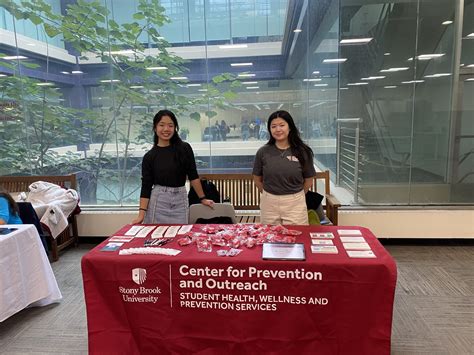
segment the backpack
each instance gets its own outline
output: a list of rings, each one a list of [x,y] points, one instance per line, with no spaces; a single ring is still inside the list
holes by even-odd
[[[207,199],[213,200],[216,204],[221,202],[220,198],[220,194],[216,187],[214,183],[205,179],[201,179],[201,183],[203,190],[204,193]],[[196,193],[193,187],[191,186],[188,196],[189,205],[195,204],[199,204],[200,202],[199,198]]]

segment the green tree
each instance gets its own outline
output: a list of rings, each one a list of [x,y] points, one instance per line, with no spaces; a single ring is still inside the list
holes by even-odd
[[[209,107],[225,108],[234,96],[233,90],[241,84],[231,74],[222,74],[212,79],[208,84],[206,93],[197,97],[190,97],[179,94],[181,86],[186,84],[186,80],[175,80],[171,78],[182,76],[187,70],[185,61],[167,50],[170,45],[159,33],[159,28],[169,21],[157,0],[139,0],[137,10],[131,17],[129,22],[119,24],[111,18],[109,10],[98,1],[89,1],[79,0],[75,3],[69,4],[63,14],[55,14],[49,5],[42,0],[22,1],[19,5],[10,0],[0,0],[1,4],[17,19],[27,19],[38,25],[42,26],[49,37],[62,35],[65,42],[72,46],[77,54],[77,62],[95,57],[110,68],[109,74],[98,83],[103,94],[103,101],[109,103],[108,112],[101,109],[75,111],[63,108],[72,123],[84,130],[76,137],[64,137],[66,142],[83,141],[100,144],[91,155],[74,160],[74,154],[66,154],[65,159],[69,170],[82,171],[89,175],[88,179],[93,182],[87,192],[81,191],[83,198],[94,204],[97,184],[101,179],[108,182],[102,186],[107,189],[112,181],[119,183],[118,191],[109,189],[114,201],[121,203],[136,191],[138,184],[130,184],[129,179],[139,175],[139,159],[130,159],[131,147],[135,144],[150,143],[151,137],[150,115],[153,107],[172,107],[177,114],[188,114],[192,119],[201,120],[200,112],[190,112],[189,108],[205,104]],[[52,153],[51,158],[58,158],[45,146],[41,146],[41,151],[45,151],[40,160]],[[216,115],[216,111],[206,110],[204,114],[208,119]],[[44,115],[44,121],[53,122],[55,115]],[[138,113],[133,109],[137,106],[146,107],[145,112]],[[100,132],[99,135],[86,137],[83,132]],[[105,148],[111,144],[116,144],[113,154]],[[146,43],[141,39],[146,37]]]

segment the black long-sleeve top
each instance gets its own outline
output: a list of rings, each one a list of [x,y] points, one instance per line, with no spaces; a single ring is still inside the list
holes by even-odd
[[[145,198],[150,198],[153,185],[158,185],[172,187],[177,187],[184,186],[187,176],[190,181],[198,178],[198,175],[193,151],[191,147],[187,142],[182,142],[179,147],[175,145],[171,145],[167,147],[163,147],[155,146],[144,155],[142,162],[142,184],[140,197]]]

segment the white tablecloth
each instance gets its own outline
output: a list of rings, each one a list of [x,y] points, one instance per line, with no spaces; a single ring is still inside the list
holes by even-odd
[[[57,283],[40,238],[34,225],[2,225],[1,227],[17,228],[18,230],[6,235],[0,235],[0,322],[21,310],[29,306],[44,306],[61,300],[62,296]]]

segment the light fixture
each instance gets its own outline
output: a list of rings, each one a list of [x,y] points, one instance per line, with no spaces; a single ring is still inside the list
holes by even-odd
[[[341,87],[340,90],[347,90],[350,88],[345,87]]]
[[[247,77],[255,77],[256,75],[257,74],[249,73],[242,73],[237,75],[239,76],[237,77],[242,77],[240,78]]]
[[[73,74],[82,74],[84,73],[80,70],[74,70],[70,72]]]
[[[293,31],[294,33],[298,33],[302,32],[302,29],[296,28],[298,29],[294,29]]]
[[[320,72],[318,71],[313,71],[312,74],[317,75],[315,74],[320,74]]]
[[[469,34],[465,37],[471,38],[474,38],[474,32]]]
[[[418,83],[422,83],[425,81],[423,80],[412,80],[408,81],[402,81],[402,84],[409,84]]]
[[[243,85],[249,85],[258,84],[258,81],[245,81],[247,82],[242,82]]]
[[[416,58],[419,60],[429,60],[441,57],[445,55],[444,53],[438,53],[436,54],[426,54],[418,55]],[[410,58],[407,60],[411,60],[414,58]]]
[[[350,39],[342,39],[340,42],[340,44],[344,45],[345,44],[366,44],[370,42],[373,38],[352,38]]]
[[[366,82],[357,82],[355,83],[349,83],[346,85],[351,86],[357,86],[364,85],[368,85],[368,83]]]
[[[473,68],[474,66],[474,64],[470,64],[464,67],[468,68]]]
[[[469,78],[464,81],[474,81],[474,78]]]
[[[423,77],[428,78],[433,78],[442,77],[451,76],[451,73],[438,73],[434,74],[426,75]]]
[[[442,22],[442,25],[448,25],[453,23],[453,21],[449,20]]]
[[[6,77],[8,75],[4,74],[0,74],[0,77]]]
[[[248,89],[250,90],[251,89],[259,89],[259,86],[249,86],[245,88]]]
[[[185,80],[189,79],[185,76],[179,76],[175,77],[170,77],[171,80]]]
[[[151,71],[158,70],[167,70],[168,68],[164,66],[153,66],[149,67],[146,67],[146,69]]]
[[[61,71],[62,74],[69,75],[70,73],[66,71]]]
[[[55,84],[48,82],[43,82],[39,83],[36,83],[37,86],[52,86]]]
[[[348,58],[337,58],[333,59],[325,59],[324,58],[323,63],[343,63],[348,60],[346,59]]]
[[[230,65],[233,67],[247,66],[251,66],[254,64],[250,62],[245,62],[243,63],[231,63]]]
[[[205,89],[200,89],[197,91],[202,92],[206,92],[209,90]]]
[[[323,80],[320,78],[307,78],[303,79],[303,82],[317,82]]]
[[[384,52],[384,56],[389,56],[392,54],[390,52],[386,52],[385,54]]]
[[[388,89],[392,89],[397,88],[397,86],[389,85],[388,86],[384,86],[384,88]]]
[[[129,87],[131,88],[129,89],[139,89],[144,88],[144,86],[138,85],[134,85]]]
[[[381,72],[395,72],[409,70],[409,67],[394,67],[393,68],[383,69],[379,71]]]
[[[327,83],[323,83],[321,84],[314,84],[315,87],[325,87],[329,85]]]
[[[227,45],[222,45],[218,46],[220,50],[221,49],[239,49],[248,48],[248,45],[246,44],[229,44]]]
[[[0,59],[9,60],[19,60],[28,59],[27,57],[23,56],[3,56],[5,57],[0,57]]]
[[[108,80],[103,79],[105,80],[100,80],[101,83],[111,83],[120,82],[120,80],[118,79],[111,79],[113,80],[107,79]]]
[[[322,102],[320,102],[310,105],[309,108],[313,108],[324,104],[327,102],[324,101]]]
[[[361,78],[361,80],[376,80],[383,79],[386,77],[384,76],[371,76],[367,77]]]
[[[199,83],[190,83],[192,84],[187,84],[187,87],[201,87],[201,84]]]

